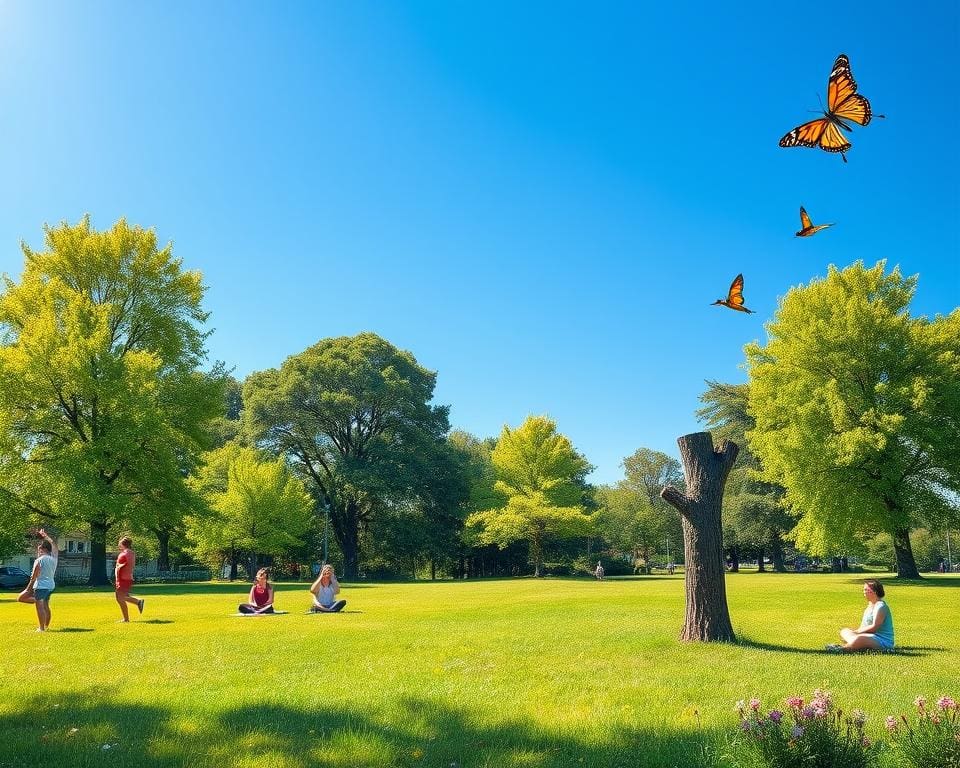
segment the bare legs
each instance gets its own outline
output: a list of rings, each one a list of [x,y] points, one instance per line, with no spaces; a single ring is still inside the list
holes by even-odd
[[[119,589],[115,591],[115,598],[120,607],[123,618],[120,620],[124,623],[129,622],[127,603],[137,605],[139,611],[142,613],[142,607],[143,601],[130,595],[128,591]]]
[[[18,595],[17,601],[22,603],[35,605],[38,619],[38,631],[46,631],[49,626],[51,619],[51,612],[48,600],[37,600],[25,590]]]
[[[847,651],[869,649],[882,649],[883,647],[878,643],[874,637],[860,634],[849,628],[843,628],[840,632],[841,637],[844,641],[844,645],[841,649]]]

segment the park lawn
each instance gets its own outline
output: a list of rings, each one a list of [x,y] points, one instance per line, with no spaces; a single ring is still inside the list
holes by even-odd
[[[0,672],[0,766],[268,766],[274,768],[380,766],[571,768],[623,766],[686,766],[723,763],[728,735],[735,729],[734,701],[759,695],[768,709],[794,693],[807,697],[817,687],[829,688],[841,709],[862,708],[869,714],[868,731],[879,739],[885,715],[909,711],[916,695],[958,694],[960,577],[932,576],[920,583],[887,582],[900,653],[833,656],[821,651],[842,624],[857,624],[864,606],[859,577],[849,575],[742,573],[726,577],[731,616],[741,644],[682,644],[677,641],[684,609],[683,575],[616,579],[531,579],[344,585],[347,613],[305,616],[309,597],[304,584],[278,585],[277,607],[291,612],[277,617],[229,618],[248,590],[244,584],[148,585],[134,591],[146,598],[145,614],[122,626],[111,591],[62,588],[52,597],[53,632],[36,634],[34,609],[0,596],[0,635],[4,643]]]

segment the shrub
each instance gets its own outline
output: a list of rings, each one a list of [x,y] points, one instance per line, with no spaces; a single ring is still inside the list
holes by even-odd
[[[886,727],[891,736],[894,748],[902,758],[905,764],[914,768],[960,768],[960,723],[958,719],[957,702],[950,696],[940,696],[934,708],[928,708],[926,697],[918,696],[914,703],[916,711],[913,723],[904,714],[898,718],[891,715],[886,718]]]
[[[760,766],[767,768],[869,768],[876,752],[876,746],[864,734],[865,714],[856,708],[847,716],[834,707],[829,691],[816,690],[811,701],[807,704],[800,696],[786,699],[786,710],[774,709],[763,715],[759,698],[737,702],[737,708],[740,718],[739,734],[733,742],[741,765]]]

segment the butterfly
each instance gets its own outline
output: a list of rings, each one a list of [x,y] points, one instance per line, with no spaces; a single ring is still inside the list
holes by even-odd
[[[722,305],[734,310],[749,313],[754,313],[743,305],[744,301],[742,293],[743,287],[743,274],[738,274],[729,288],[727,299],[719,299],[712,304],[715,305]]]
[[[795,128],[780,139],[779,146],[784,147],[800,146],[813,148],[818,146],[828,152],[839,152],[844,162],[847,162],[845,155],[852,145],[841,132],[841,129],[851,133],[852,129],[846,121],[850,121],[866,126],[871,121],[872,115],[870,104],[866,97],[856,93],[857,83],[853,78],[848,57],[841,53],[836,60],[828,80],[827,107],[823,117],[803,124]]]
[[[811,220],[804,208],[800,207],[801,230],[795,233],[797,237],[805,237],[810,236],[823,229],[833,226],[833,224],[813,225]]]

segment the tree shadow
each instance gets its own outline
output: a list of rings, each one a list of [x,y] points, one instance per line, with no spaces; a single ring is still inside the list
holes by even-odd
[[[158,625],[172,624],[176,622],[174,620],[166,619],[155,619],[139,620],[135,623],[145,624]]]
[[[531,721],[516,719],[490,722],[431,699],[409,698],[382,712],[332,704],[294,708],[279,704],[245,705],[204,719],[189,712],[171,712],[161,707],[121,702],[106,691],[80,699],[68,695],[40,697],[17,702],[17,708],[0,713],[0,766],[65,765],[100,768],[106,758],[117,765],[158,767],[230,765],[242,754],[246,765],[267,764],[327,768],[350,766],[369,768],[489,768],[509,765],[527,768],[607,768],[613,766],[637,768],[716,767],[724,735],[716,730],[677,730],[629,727],[599,741],[595,735],[579,738],[580,728],[561,733]],[[273,682],[263,680],[264,697],[273,692]]]
[[[64,627],[53,630],[54,631],[64,633],[81,633],[92,632],[95,630],[93,628],[79,627]]]
[[[914,657],[926,656],[933,652],[946,652],[947,648],[930,646],[897,646],[891,650],[868,649],[858,651],[839,653],[827,651],[824,647],[816,648],[788,646],[758,641],[739,635],[736,644],[743,647],[766,651],[787,653],[840,656],[857,656],[868,655]]]

